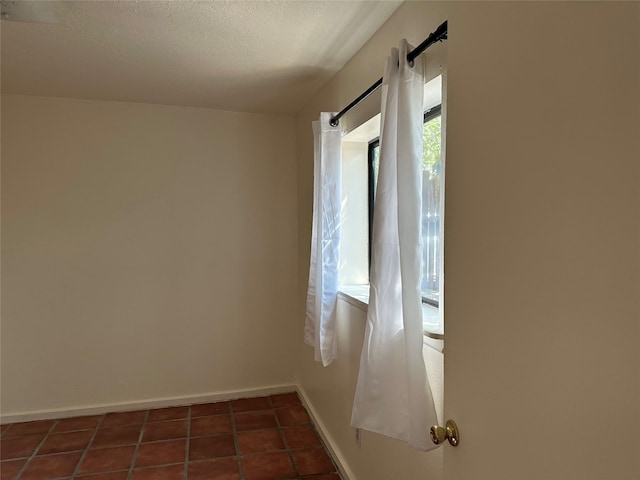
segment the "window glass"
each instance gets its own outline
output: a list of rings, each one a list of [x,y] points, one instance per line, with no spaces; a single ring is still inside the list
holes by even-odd
[[[423,178],[422,207],[422,265],[423,271],[421,287],[423,302],[438,307],[440,298],[441,254],[441,242],[440,231],[442,210],[441,141],[441,107],[437,106],[425,113],[425,120],[423,126],[423,142],[422,165]],[[376,139],[369,145],[369,171],[370,185],[369,189],[370,235],[372,222],[373,210],[379,167],[379,143]]]
[[[437,112],[429,112],[423,126],[423,147],[422,162],[423,166],[422,219],[423,246],[422,255],[423,272],[421,288],[424,302],[438,306],[440,295],[440,271],[441,267],[440,256],[440,230],[442,209],[441,200],[441,122],[440,110],[438,107]]]

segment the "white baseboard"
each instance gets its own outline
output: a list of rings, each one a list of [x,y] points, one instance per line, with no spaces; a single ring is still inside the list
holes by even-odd
[[[350,480],[355,478],[342,455],[335,445],[335,443],[332,438],[327,432],[327,430],[324,424],[321,420],[313,406],[308,400],[308,397],[302,387],[298,384],[297,390],[305,407],[309,413],[314,424],[324,443],[336,465],[343,480]]]
[[[297,390],[296,385],[289,384],[242,390],[229,391],[162,398],[129,402],[113,403],[69,408],[10,413],[0,417],[0,424],[12,423],[48,419],[55,419],[79,416],[95,415],[114,412],[140,410],[175,406],[179,406],[228,400],[293,392]]]

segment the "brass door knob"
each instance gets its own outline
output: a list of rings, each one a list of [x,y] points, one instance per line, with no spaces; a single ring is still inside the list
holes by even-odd
[[[432,426],[430,430],[430,434],[432,442],[437,445],[442,444],[446,440],[454,447],[458,445],[460,441],[460,435],[457,426],[453,420],[449,419],[446,423],[446,426],[444,427],[437,425]]]

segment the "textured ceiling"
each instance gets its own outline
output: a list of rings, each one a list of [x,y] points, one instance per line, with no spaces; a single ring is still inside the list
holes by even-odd
[[[2,92],[8,93],[205,107],[239,111],[292,114],[300,110],[308,98],[344,65],[397,8],[401,2],[325,1],[275,1],[107,1],[47,2],[60,23],[26,23],[3,20],[1,26]]]

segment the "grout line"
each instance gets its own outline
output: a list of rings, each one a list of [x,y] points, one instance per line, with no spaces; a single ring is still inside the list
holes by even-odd
[[[185,457],[183,475],[183,480],[188,480],[188,472],[190,449],[191,420],[192,407],[188,405],[187,418],[187,427],[186,436],[185,453]]]
[[[55,452],[43,454],[38,455],[38,457],[43,458],[64,454],[73,453],[83,452],[86,448],[79,448],[75,450],[66,450],[59,452]],[[11,459],[7,459],[7,461],[10,460],[17,460],[25,457],[20,457],[22,458]],[[4,458],[3,461],[5,461]]]
[[[234,446],[236,451],[238,467],[239,476],[239,480],[245,480],[242,464],[241,453],[239,447],[238,433],[236,427],[235,416],[235,412],[230,401],[228,407],[229,408],[232,427],[232,431],[234,443]]]
[[[80,468],[96,436],[98,431],[102,424],[107,414],[102,415],[97,424],[94,428],[93,433],[90,438],[88,443],[81,456],[71,476],[71,480],[75,479],[78,474]]]
[[[149,414],[149,410],[146,410],[145,414],[139,435],[138,441],[135,446],[134,451],[132,458],[130,467],[128,472],[127,479],[131,480],[133,473],[134,467],[136,463],[137,459],[137,455],[139,450],[140,445],[142,441],[145,429],[148,420]]]
[[[297,467],[293,458],[291,451],[288,447],[288,444],[284,435],[283,428],[280,422],[276,413],[276,409],[273,404],[270,396],[269,398],[269,403],[272,405],[274,417],[275,417],[277,427],[289,458],[293,468],[295,477],[299,477],[300,476],[298,472]]]
[[[37,454],[40,449],[48,438],[51,433],[55,427],[59,422],[59,420],[56,420],[45,434],[43,438],[36,447],[30,456],[26,459],[25,463],[21,469],[18,473],[15,478],[19,479],[26,469],[32,460]]]

